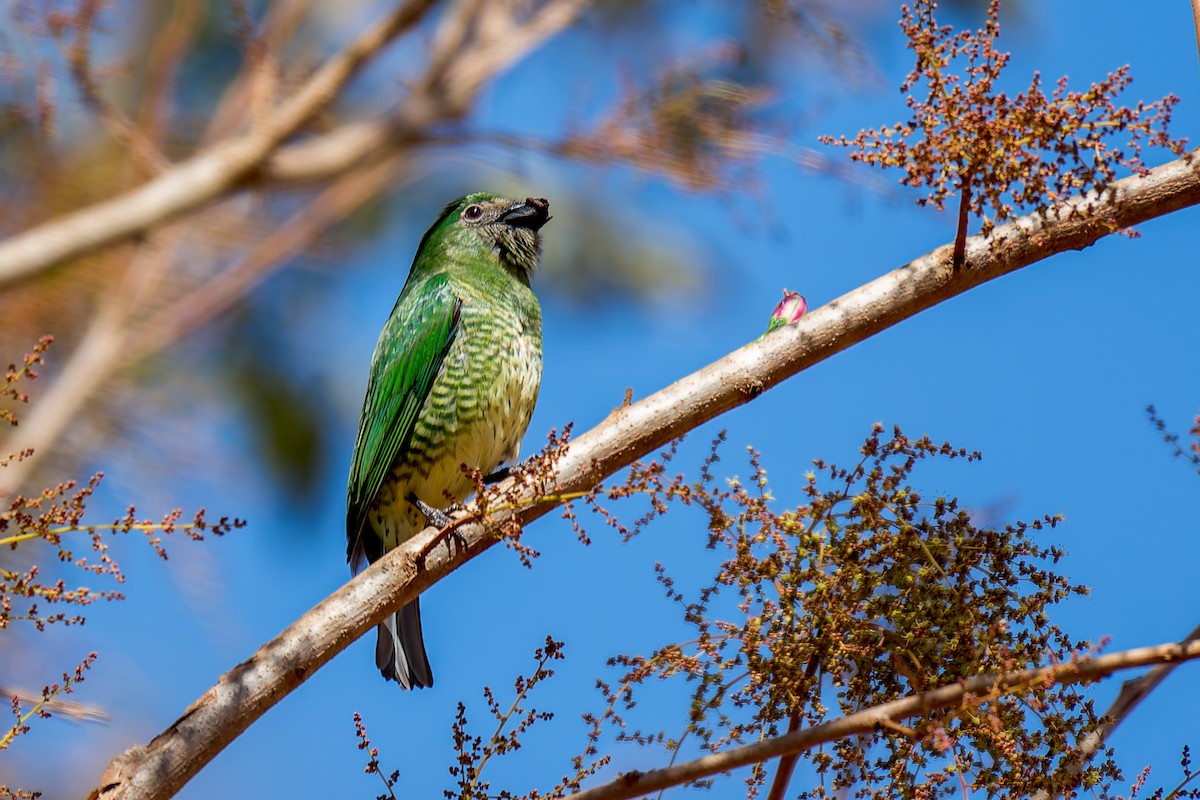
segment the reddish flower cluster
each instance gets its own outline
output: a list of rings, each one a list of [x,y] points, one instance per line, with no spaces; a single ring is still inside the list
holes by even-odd
[[[1172,138],[1168,132],[1172,109],[1179,100],[1171,94],[1157,102],[1118,106],[1116,99],[1132,81],[1125,65],[1083,91],[1069,89],[1064,76],[1048,96],[1037,72],[1026,90],[1012,97],[998,87],[1011,54],[997,50],[1000,0],[990,0],[986,24],[978,31],[958,31],[936,23],[934,0],[918,0],[913,8],[904,5],[901,26],[917,61],[902,88],[913,114],[907,122],[858,132],[854,138],[822,136],[823,143],[852,148],[851,159],[868,164],[903,169],[902,184],[928,190],[917,202],[943,209],[949,197],[958,196],[961,210],[959,238],[964,237],[967,213],[980,219],[983,234],[1018,211],[1045,208],[1074,194],[1103,190],[1118,177],[1118,168],[1144,174],[1141,150],[1146,145],[1162,147],[1182,156],[1187,140]]]

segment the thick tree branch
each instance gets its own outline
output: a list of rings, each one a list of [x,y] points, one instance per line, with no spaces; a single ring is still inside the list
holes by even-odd
[[[1028,215],[995,228],[990,236],[969,238],[964,269],[951,268],[952,244],[945,245],[815,310],[800,321],[753,342],[639,402],[619,408],[573,443],[558,463],[558,482],[565,492],[585,491],[622,467],[811,366],[946,299],[1061,252],[1085,247],[1116,231],[1200,202],[1200,176],[1194,153],[1141,175],[1119,181],[1103,194],[1075,198],[1044,213]],[[467,547],[450,557],[445,547],[432,548],[418,570],[415,557],[429,546],[438,532],[430,528],[398,547],[307,613],[245,662],[225,674],[172,725],[148,745],[134,747],[110,763],[93,798],[168,798],[242,731],[331,658],[394,611],[497,541],[493,531],[514,516],[524,525],[558,506],[558,502],[530,500],[530,507],[495,513],[489,525],[467,524],[458,529]],[[1200,647],[1194,643],[1171,652],[1195,653]],[[1166,658],[1157,649],[1145,664]],[[796,732],[810,736],[815,729]]]
[[[1044,682],[1059,684],[1086,683],[1101,679],[1115,671],[1155,664],[1175,664],[1200,657],[1200,642],[1194,641],[1184,645],[1172,643],[1120,652],[1074,663],[1056,665],[996,675],[984,675],[873,707],[830,722],[706,756],[674,766],[644,773],[627,773],[610,782],[572,795],[573,800],[627,800],[789,754],[802,752],[822,744],[874,731],[882,725],[961,704],[969,697],[1009,691]]]

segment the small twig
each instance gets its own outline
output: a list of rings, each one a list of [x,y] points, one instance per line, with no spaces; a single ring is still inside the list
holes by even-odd
[[[173,108],[170,102],[180,67],[201,30],[199,20],[204,11],[204,4],[199,0],[181,0],[173,4],[165,25],[156,32],[148,47],[143,74],[145,80],[136,114],[136,127],[157,152],[161,152],[166,120],[170,118]]]
[[[959,272],[965,265],[965,253],[968,230],[970,207],[972,191],[972,174],[969,167],[964,171],[960,193],[960,200],[952,260],[953,269]]]
[[[1187,785],[1200,776],[1200,772],[1193,772],[1188,774],[1173,788],[1163,796],[1164,800],[1174,800],[1179,797]],[[1188,796],[1195,797],[1194,791]]]
[[[114,141],[128,148],[136,166],[152,174],[162,172],[170,167],[170,162],[147,136],[116,107],[104,99],[92,73],[91,54],[91,35],[102,4],[97,2],[85,2],[79,4],[78,14],[74,22],[75,38],[69,47],[63,46],[63,54],[78,89],[87,105],[93,112]]]
[[[479,778],[484,768],[492,756],[496,752],[495,747],[501,740],[501,735],[512,716],[521,710],[520,703],[528,697],[533,687],[538,683],[537,676],[542,675],[542,671],[552,656],[550,652],[544,652],[538,661],[533,680],[523,680],[508,710],[499,718],[496,728],[489,739],[481,759],[472,771],[472,778],[468,787],[467,797],[474,797]]]
[[[231,5],[237,22],[245,60],[244,71],[248,73],[249,124],[252,130],[264,130],[271,124],[276,107],[276,98],[279,92],[280,66],[276,48],[271,47],[266,36],[257,33],[249,11],[242,2],[235,0]]]
[[[767,796],[767,800],[783,800],[799,757],[799,753],[791,753],[781,757],[777,766],[776,772]],[[811,696],[813,689],[813,680],[819,663],[817,653],[814,652],[810,657],[805,669],[806,686],[804,690],[806,694],[805,701]],[[803,719],[803,704],[798,700],[791,713],[787,730],[788,735],[800,729]]]
[[[1200,55],[1200,0],[1192,0],[1192,9],[1197,39],[1198,55]]]
[[[902,725],[891,720],[886,719],[880,721],[880,726],[898,733],[906,737],[914,740],[918,738],[917,732],[911,728]]]
[[[1159,416],[1155,406],[1151,404],[1146,409],[1149,419],[1157,431],[1162,434],[1163,440],[1172,449],[1174,457],[1181,458],[1188,462],[1200,470],[1200,438],[1187,449],[1180,444],[1180,435],[1169,431],[1165,420]],[[1200,416],[1196,422],[1197,427],[1193,429],[1193,433],[1200,437]]]
[[[963,800],[970,800],[970,788],[967,782],[967,778],[966,773],[962,766],[959,756],[960,745],[957,741],[953,748],[954,761],[962,795]]]
[[[572,24],[594,0],[556,0],[546,4],[528,21],[518,26],[508,25],[494,26],[490,33],[485,25],[480,25],[480,41],[475,49],[475,57],[468,59],[458,58],[447,69],[445,94],[452,108],[465,108],[470,98],[478,92],[484,81],[507,68],[535,47]],[[504,3],[483,4],[484,9],[495,15],[505,13]]]
[[[452,13],[447,13],[439,23],[427,62],[427,66],[423,80],[426,87],[440,87],[444,82],[447,70],[467,44],[483,4],[483,0],[461,0]]]
[[[76,685],[84,680],[84,674],[94,663],[98,655],[94,652],[84,658],[72,673],[64,673],[61,682],[45,687],[41,695],[30,698],[33,702],[32,707],[24,713],[20,713],[20,706],[14,706],[13,711],[17,718],[15,724],[0,736],[0,751],[7,750],[13,739],[29,730],[28,722],[36,717],[49,717],[53,706],[73,706],[85,708],[77,704],[59,700],[60,695],[71,693]],[[19,699],[21,695],[9,695],[10,699]]]
[[[254,63],[244,58],[240,71],[225,91],[219,103],[211,115],[199,140],[201,145],[209,145],[235,133],[247,116],[254,73]],[[263,18],[261,38],[274,53],[284,49],[303,22],[313,0],[290,0],[270,4]]]
[[[394,780],[384,773],[378,761],[378,750],[372,746],[366,730],[365,724],[360,713],[356,711],[353,716],[356,728],[356,734],[359,741],[358,748],[365,751],[368,756],[368,764],[365,770],[368,774],[372,773],[377,774],[384,785],[388,796],[392,800],[396,800],[393,788]]]

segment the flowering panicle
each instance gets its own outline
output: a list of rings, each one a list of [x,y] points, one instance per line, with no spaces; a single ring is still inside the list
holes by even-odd
[[[600,683],[605,708],[585,717],[589,739],[583,758],[596,755],[604,729],[614,730],[616,740],[679,751],[711,751],[768,738],[973,676],[1086,658],[1094,646],[1071,638],[1047,618],[1050,606],[1087,590],[1053,571],[1064,551],[1037,539],[1062,520],[1058,515],[996,527],[947,496],[927,497],[909,481],[920,463],[933,459],[978,460],[980,454],[895,431],[888,438],[877,425],[850,469],[815,460],[800,506],[778,509],[757,452],[750,450],[748,479],[730,477],[722,487],[715,476],[720,436],[695,481],[666,475],[664,458],[634,467],[626,481],[600,493],[611,500],[645,494],[654,517],[674,505],[694,510],[716,556],[712,581],[697,591],[679,586],[664,563],[655,568],[664,592],[693,633],[647,653],[613,657],[619,680]],[[1074,742],[1095,728],[1099,720],[1077,689],[1045,682],[972,698],[965,707],[927,715],[807,754],[818,781],[788,795],[825,800],[852,786],[862,798],[950,797],[964,786],[992,797],[1026,798],[1037,792],[1110,785],[1120,774],[1106,756],[1077,775]],[[676,725],[635,725],[634,710],[661,680],[681,681],[691,698]],[[756,796],[771,778],[765,764],[746,774],[748,797]],[[597,504],[606,521],[626,536],[636,535],[642,526],[625,527]]]
[[[1026,90],[1013,97],[998,88],[1011,54],[997,50],[1000,0],[990,0],[985,26],[975,31],[957,31],[936,21],[934,0],[917,0],[912,7],[902,6],[901,26],[917,61],[901,89],[913,114],[907,122],[860,131],[854,138],[822,136],[823,143],[852,148],[851,159],[868,164],[903,169],[902,184],[927,190],[917,203],[943,209],[949,197],[958,195],[960,213],[959,240],[965,240],[968,215],[978,217],[984,234],[1019,210],[1043,209],[1074,194],[1103,190],[1117,178],[1119,168],[1143,175],[1147,170],[1140,156],[1144,145],[1162,147],[1182,156],[1187,140],[1172,138],[1168,131],[1172,110],[1179,100],[1171,94],[1152,104],[1118,105],[1116,99],[1132,81],[1126,65],[1084,90],[1071,90],[1063,76],[1048,95],[1037,72]]]
[[[483,695],[490,715],[497,723],[488,737],[470,733],[466,704],[459,702],[451,730],[456,756],[449,772],[454,781],[454,789],[442,791],[446,800],[518,800],[539,800],[543,797],[562,797],[569,791],[577,791],[583,778],[595,774],[608,760],[600,761],[589,769],[581,770],[575,778],[565,778],[548,796],[535,791],[522,795],[517,795],[507,790],[495,790],[483,776],[486,765],[493,759],[512,754],[522,747],[522,738],[536,723],[552,721],[554,715],[528,705],[531,694],[538,685],[556,674],[551,663],[564,659],[563,643],[547,636],[544,645],[536,649],[534,655],[536,665],[532,674],[519,676],[514,680],[514,699],[505,708],[490,687],[483,687]],[[383,773],[378,760],[378,751],[371,746],[361,715],[357,711],[354,715],[359,749],[367,751],[369,758],[365,773],[380,775],[388,794],[378,796],[378,800],[394,800],[393,788],[399,777],[398,771],[388,776]]]
[[[85,672],[90,669],[97,657],[97,653],[92,652],[78,665],[72,673],[63,673],[62,681],[49,684],[43,688],[40,699],[29,709],[24,709],[20,696],[12,696],[10,708],[15,722],[0,738],[0,750],[7,749],[16,737],[29,732],[29,721],[34,718],[49,718],[51,705],[60,695],[73,693],[75,685],[83,682]],[[7,790],[0,785],[0,797],[4,797]]]
[[[40,632],[49,624],[76,625],[85,621],[84,615],[58,609],[64,606],[79,609],[99,601],[124,599],[121,591],[97,589],[84,585],[71,587],[63,577],[45,578],[45,563],[38,563],[49,553],[54,561],[94,576],[106,576],[119,585],[125,582],[124,574],[108,552],[112,535],[141,531],[159,556],[166,559],[161,536],[179,532],[198,541],[207,533],[220,536],[246,524],[240,519],[225,517],[210,522],[203,508],[187,519],[180,508],[167,513],[158,520],[140,519],[131,505],[123,516],[106,525],[86,522],[87,506],[104,475],[96,472],[82,487],[73,479],[45,488],[35,494],[14,496],[0,507],[0,549],[21,553],[0,565],[0,631],[17,621],[30,622]],[[40,699],[27,710],[19,694],[10,698],[15,723],[0,739],[0,750],[7,748],[15,738],[27,732],[31,719],[47,717],[64,706],[56,697],[72,691],[98,656],[93,652],[60,682],[46,686]],[[22,404],[29,398],[19,388],[20,381],[36,379],[52,337],[43,337],[21,366],[10,365],[0,395]],[[19,424],[14,410],[0,409],[0,416],[11,425]],[[29,450],[0,458],[0,467],[33,452]],[[32,796],[1,786],[0,797]]]

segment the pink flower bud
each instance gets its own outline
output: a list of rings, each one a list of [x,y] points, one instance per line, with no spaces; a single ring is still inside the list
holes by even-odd
[[[768,327],[769,332],[785,325],[797,322],[807,312],[807,303],[805,298],[798,293],[783,289],[783,298],[776,306],[769,320]]]

